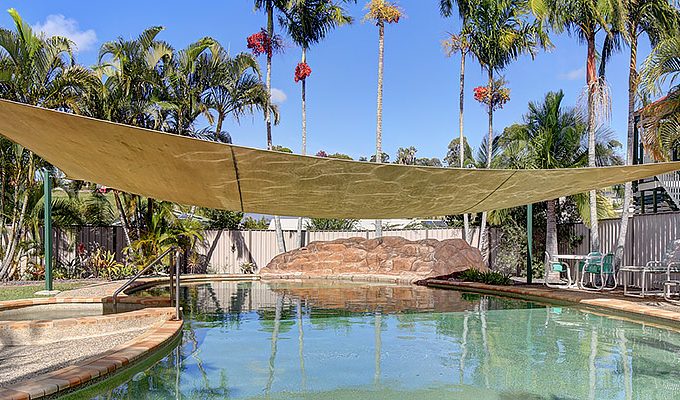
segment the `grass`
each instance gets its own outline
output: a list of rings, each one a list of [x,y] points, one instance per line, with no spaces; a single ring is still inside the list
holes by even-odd
[[[0,285],[0,301],[45,297],[46,296],[38,296],[34,293],[38,291],[44,290],[45,286],[43,282],[42,284],[14,285]],[[74,289],[88,285],[90,282],[55,282],[53,286],[55,290],[64,291]]]

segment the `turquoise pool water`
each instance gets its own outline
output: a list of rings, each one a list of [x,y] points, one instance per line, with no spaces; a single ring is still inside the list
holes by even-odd
[[[108,399],[542,399],[680,399],[680,333],[605,317],[566,307],[550,307],[514,300],[426,288],[336,283],[239,283],[219,282],[182,288],[186,324],[181,344],[149,369],[139,372],[121,385],[100,385],[79,398]]]

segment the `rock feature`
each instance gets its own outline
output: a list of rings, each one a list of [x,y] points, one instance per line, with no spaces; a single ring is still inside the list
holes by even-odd
[[[487,270],[480,252],[461,239],[449,239],[441,241],[430,239],[412,241],[399,237],[384,237],[380,239],[368,239],[356,237],[325,242],[312,242],[308,246],[278,255],[259,273],[264,278],[337,278],[351,279],[355,277],[359,279],[405,281],[411,282],[425,278],[445,276],[471,268],[476,268],[483,271]]]

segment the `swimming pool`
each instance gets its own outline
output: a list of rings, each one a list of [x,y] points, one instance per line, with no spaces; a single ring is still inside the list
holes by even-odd
[[[121,384],[103,384],[79,394],[75,398],[112,399],[260,399],[517,399],[677,399],[680,392],[680,334],[668,330],[606,317],[567,307],[553,307],[509,299],[420,287],[320,282],[219,282],[182,287],[186,325],[181,344],[152,367],[137,373]]]

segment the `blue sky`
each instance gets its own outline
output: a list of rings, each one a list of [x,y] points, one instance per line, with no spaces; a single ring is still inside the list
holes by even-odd
[[[403,0],[399,2],[407,15],[400,23],[386,26],[383,149],[393,157],[398,147],[416,146],[419,157],[445,157],[449,141],[458,135],[458,79],[460,61],[458,57],[446,58],[439,43],[448,33],[458,31],[459,23],[456,18],[442,19],[436,1]],[[246,37],[265,25],[265,14],[255,11],[251,0],[206,1],[190,3],[180,0],[121,2],[114,7],[105,7],[98,1],[67,1],[34,0],[30,1],[3,1],[4,9],[15,7],[28,23],[49,33],[69,36],[80,45],[77,60],[86,65],[95,64],[99,45],[116,37],[133,38],[147,27],[159,24],[167,28],[159,37],[179,49],[204,36],[214,37],[234,54],[246,50]],[[377,28],[369,23],[362,23],[364,1],[347,7],[356,20],[353,25],[337,29],[307,54],[313,72],[307,82],[308,122],[308,153],[320,151],[346,153],[356,158],[374,153],[375,144],[376,83],[377,77]],[[552,39],[556,47],[548,53],[542,52],[532,61],[528,55],[513,63],[504,73],[511,90],[511,101],[495,115],[495,126],[498,133],[507,125],[520,121],[529,101],[539,101],[547,91],[564,89],[567,104],[576,104],[584,85],[585,46],[572,37],[553,34]],[[273,58],[273,81],[281,111],[281,123],[273,129],[274,142],[300,151],[300,86],[293,81],[293,71],[300,58],[300,50],[287,38],[285,52]],[[612,93],[612,128],[619,139],[624,141],[626,125],[628,48],[612,58],[607,77]],[[465,133],[475,147],[488,129],[485,109],[473,100],[472,88],[485,84],[485,75],[477,63],[468,59],[466,76]],[[242,119],[240,125],[228,120],[226,126],[236,144],[262,148],[266,146],[264,124],[261,115]],[[0,16],[0,26],[11,28],[11,19],[4,11]],[[648,42],[643,38],[639,55],[642,60],[649,52]],[[264,71],[264,57],[261,62]]]

